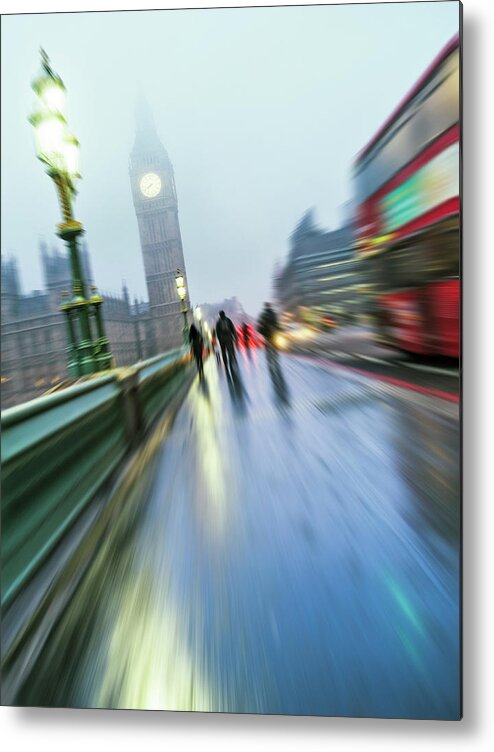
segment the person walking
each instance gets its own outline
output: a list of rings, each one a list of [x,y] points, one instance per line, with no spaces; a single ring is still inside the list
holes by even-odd
[[[269,302],[266,302],[258,322],[258,330],[264,338],[271,349],[275,349],[275,335],[280,329],[277,315],[271,306]]]
[[[221,309],[216,325],[215,331],[219,342],[224,365],[227,376],[233,377],[233,368],[236,364],[235,346],[238,342],[238,336],[234,325],[231,319],[226,316],[225,312]]]
[[[203,349],[204,345],[203,338],[200,332],[193,323],[189,330],[189,340],[196,364],[201,381],[204,375],[203,358]]]
[[[266,352],[268,368],[277,394],[284,399],[287,397],[287,390],[283,375],[280,366],[278,352],[275,340],[277,334],[281,329],[276,313],[269,302],[265,302],[264,308],[258,321],[258,330],[266,342]]]

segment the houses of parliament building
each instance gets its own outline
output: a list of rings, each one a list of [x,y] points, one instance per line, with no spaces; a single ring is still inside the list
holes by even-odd
[[[71,289],[70,266],[68,256],[55,246],[50,250],[41,241],[40,250],[45,288],[23,295],[16,258],[2,258],[1,269],[1,348],[2,354],[1,383],[1,405],[3,409],[41,395],[61,384],[67,377],[67,327],[65,317],[59,310],[63,292]],[[127,365],[154,354],[155,349],[150,328],[149,305],[136,301],[131,304],[127,288],[123,284],[122,295],[104,294],[104,314],[106,331],[116,366]],[[88,250],[85,244],[82,249],[81,258],[85,278],[91,285],[92,275]]]

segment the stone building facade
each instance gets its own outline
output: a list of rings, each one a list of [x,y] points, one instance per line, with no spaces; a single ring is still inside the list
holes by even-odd
[[[59,308],[63,292],[71,289],[70,265],[67,255],[56,246],[49,250],[43,241],[40,246],[44,285],[44,289],[23,294],[16,259],[12,257],[1,260],[1,347],[2,355],[1,378],[1,405],[3,409],[40,395],[62,383],[67,377],[67,347],[68,337],[65,319]],[[117,366],[128,365],[155,354],[156,350],[148,305],[142,302],[130,303],[128,290],[124,284],[122,295],[109,294],[104,296],[103,313],[107,337]],[[81,250],[81,260],[88,285],[93,281],[88,249],[84,244]]]

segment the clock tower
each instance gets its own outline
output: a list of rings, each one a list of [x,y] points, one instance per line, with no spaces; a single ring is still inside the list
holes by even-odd
[[[186,274],[178,215],[178,204],[172,163],[157,134],[149,108],[141,96],[137,110],[135,142],[130,156],[129,171],[134,205],[137,219],[151,314],[158,352],[167,350],[183,344],[183,317],[174,279],[179,268],[186,279]],[[186,306],[191,309],[187,291]]]

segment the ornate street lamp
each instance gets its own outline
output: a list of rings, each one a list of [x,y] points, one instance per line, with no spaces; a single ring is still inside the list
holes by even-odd
[[[187,307],[185,302],[186,294],[186,289],[185,282],[183,274],[180,269],[177,270],[175,278],[177,291],[178,296],[181,302],[181,311],[184,318],[183,329],[183,334],[184,344],[188,345],[189,341],[188,330],[187,311]]]
[[[34,128],[35,145],[37,157],[45,166],[46,171],[55,183],[61,208],[63,220],[58,226],[58,234],[68,245],[72,280],[72,297],[65,297],[60,307],[67,318],[69,342],[69,376],[78,377],[110,368],[112,358],[104,331],[100,308],[103,300],[98,294],[88,298],[79,255],[77,239],[83,232],[82,224],[73,218],[72,203],[76,193],[75,180],[80,178],[79,165],[79,142],[69,130],[66,119],[66,90],[62,80],[52,69],[47,54],[41,49],[42,74],[31,85],[37,96],[36,108],[29,120]],[[97,336],[93,339],[90,322],[90,313],[95,316],[97,327]]]

